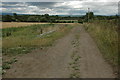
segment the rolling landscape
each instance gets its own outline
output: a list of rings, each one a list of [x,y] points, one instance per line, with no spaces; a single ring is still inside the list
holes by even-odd
[[[106,0],[106,2],[101,1],[99,2],[91,0],[91,2],[79,1],[52,2],[2,2],[2,16],[0,24],[3,24],[0,28],[2,32],[1,37],[3,39],[0,39],[2,43],[0,44],[2,49],[2,64],[0,67],[1,71],[0,72],[3,79],[10,78],[118,78],[119,76],[119,54],[118,56],[119,50],[119,39],[118,35],[119,15],[117,11],[118,2],[110,2]],[[103,9],[97,9],[101,7]],[[111,12],[107,11],[111,9]]]

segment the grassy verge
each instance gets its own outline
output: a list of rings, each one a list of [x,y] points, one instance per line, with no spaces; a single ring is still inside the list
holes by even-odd
[[[106,59],[107,60],[112,64],[115,66],[117,66],[118,62],[118,39],[117,28],[117,24],[116,20],[110,20],[112,21],[104,20],[99,20],[97,21],[96,21],[89,23],[84,24],[85,29],[86,29],[95,40],[98,45],[99,48],[101,52]]]
[[[3,29],[3,33],[2,34],[3,38],[2,42],[3,40],[2,45],[3,43],[2,49],[3,55],[14,55],[24,53],[22,54],[26,53],[29,53],[32,49],[44,47],[49,46],[51,46],[53,42],[57,39],[61,37],[67,33],[69,32],[69,31],[72,27],[71,25],[63,24],[43,24],[39,25],[34,25],[26,27],[10,28]],[[52,30],[54,30],[56,31],[49,34],[43,35],[42,37],[38,36],[41,34],[41,28],[43,33],[48,32]]]

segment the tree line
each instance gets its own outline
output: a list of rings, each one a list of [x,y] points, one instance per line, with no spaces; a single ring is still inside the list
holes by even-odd
[[[88,12],[90,13],[86,13],[86,15],[82,16],[78,16],[80,17],[76,16],[75,17],[69,16],[63,16],[65,17],[56,15],[52,16],[48,14],[40,15],[18,15],[15,13],[12,14],[14,15],[2,15],[2,21],[5,22],[43,22],[58,23],[74,23],[76,19],[78,22],[79,23],[81,23],[90,21],[95,19],[102,20],[106,20],[117,19],[118,18],[117,14],[116,16],[101,16],[97,15],[97,16],[93,14],[95,13],[92,12]]]

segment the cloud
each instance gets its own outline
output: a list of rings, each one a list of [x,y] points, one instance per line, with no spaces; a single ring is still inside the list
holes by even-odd
[[[70,0],[16,0],[18,1],[14,0],[2,0],[2,2],[59,2],[72,1]],[[119,2],[119,0],[71,0],[73,1],[77,1],[90,2]]]
[[[25,2],[26,1],[22,2],[2,2],[2,12],[5,13],[11,13],[26,14],[45,14],[47,13],[51,15],[85,15],[87,11],[87,10],[89,7],[91,11],[92,11],[97,15],[113,15],[118,14],[118,3],[117,1],[119,0],[113,0],[116,2],[112,2],[112,0],[107,1],[109,0],[81,0],[77,1],[79,0],[70,1],[64,0],[64,2],[59,2],[59,0],[58,0],[55,2],[35,2],[32,0],[30,1],[33,1],[33,2]],[[6,1],[8,0],[4,0]]]

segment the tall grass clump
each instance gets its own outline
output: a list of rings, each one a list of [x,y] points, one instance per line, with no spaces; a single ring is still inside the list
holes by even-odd
[[[3,29],[2,37],[3,35],[2,44],[2,53],[6,55],[14,55],[24,53],[28,53],[32,50],[38,48],[51,46],[55,40],[63,36],[69,32],[72,27],[72,25],[66,24],[41,24],[37,25],[34,25],[23,27],[14,28],[10,27],[12,28],[7,28]],[[54,31],[53,32],[41,36],[41,35],[42,34],[46,33],[50,31]],[[42,30],[42,32],[41,34],[41,30]]]
[[[85,28],[90,34],[94,39],[98,45],[98,46],[100,50],[102,54],[103,52],[103,55],[106,59],[107,60],[112,64],[115,66],[118,64],[118,41],[117,26],[117,20],[95,20],[95,21],[88,23],[87,22],[84,26]]]

